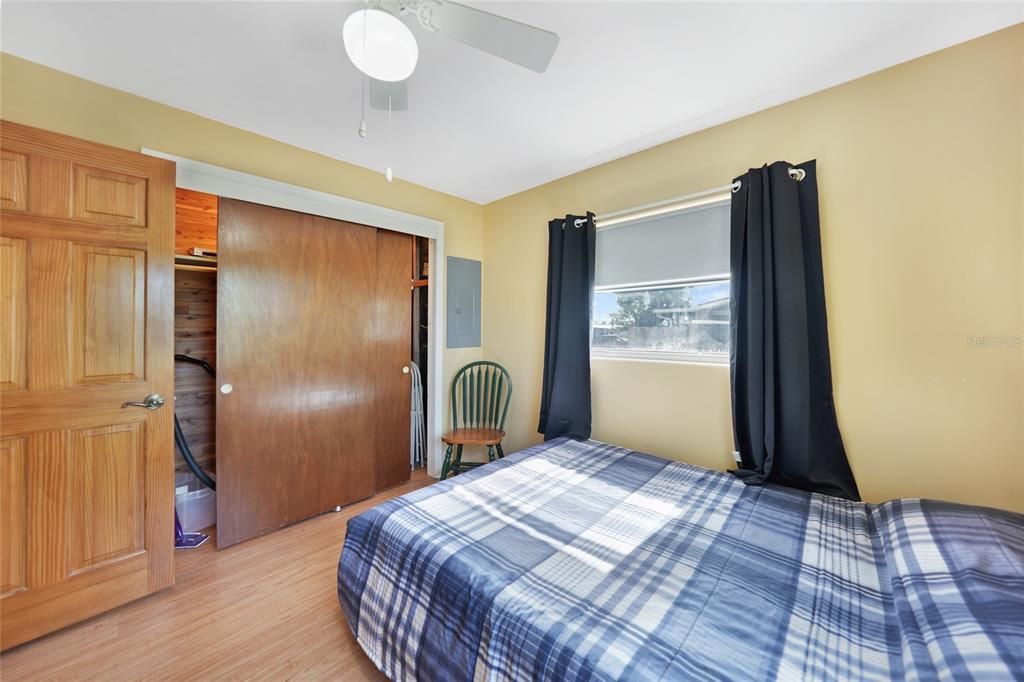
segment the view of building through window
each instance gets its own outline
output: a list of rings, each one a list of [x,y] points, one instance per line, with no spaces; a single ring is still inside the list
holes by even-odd
[[[641,289],[595,291],[593,317],[593,350],[612,354],[617,350],[677,353],[727,357],[729,352],[730,289],[728,280],[709,281]]]

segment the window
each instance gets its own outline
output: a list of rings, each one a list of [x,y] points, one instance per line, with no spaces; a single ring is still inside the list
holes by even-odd
[[[593,350],[598,354],[607,351],[620,355],[635,355],[641,351],[674,355],[705,356],[698,359],[727,360],[729,351],[729,280],[703,282],[639,289],[596,291],[594,299]]]
[[[599,229],[597,240],[596,276],[593,313],[592,352],[595,356],[714,362],[728,362],[730,330],[729,237],[729,205],[726,199],[721,202],[630,221]]]

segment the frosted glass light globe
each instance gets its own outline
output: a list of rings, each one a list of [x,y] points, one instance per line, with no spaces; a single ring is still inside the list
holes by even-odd
[[[394,82],[405,80],[414,72],[418,58],[418,46],[411,30],[400,19],[386,11],[378,9],[363,9],[355,12],[346,19],[343,29],[343,41],[347,55],[357,68],[370,77],[381,81]]]

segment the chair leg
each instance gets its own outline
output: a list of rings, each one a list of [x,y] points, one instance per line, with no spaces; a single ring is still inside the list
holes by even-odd
[[[455,461],[453,465],[452,470],[457,474],[462,472],[461,465],[462,467],[463,444],[457,444],[456,456]]]
[[[493,445],[487,445],[488,455],[488,461],[491,462],[495,461],[495,449]]]
[[[446,450],[441,473],[440,480],[445,480],[450,472],[451,467],[452,445],[448,443]]]
[[[497,451],[499,459],[500,458],[504,458],[504,454],[502,446],[499,442],[496,446]]]

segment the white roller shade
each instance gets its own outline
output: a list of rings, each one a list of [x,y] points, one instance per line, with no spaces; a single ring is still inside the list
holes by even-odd
[[[646,283],[710,277],[730,273],[730,203],[726,202],[718,205],[703,206],[614,226],[597,231],[595,287],[617,287]]]

